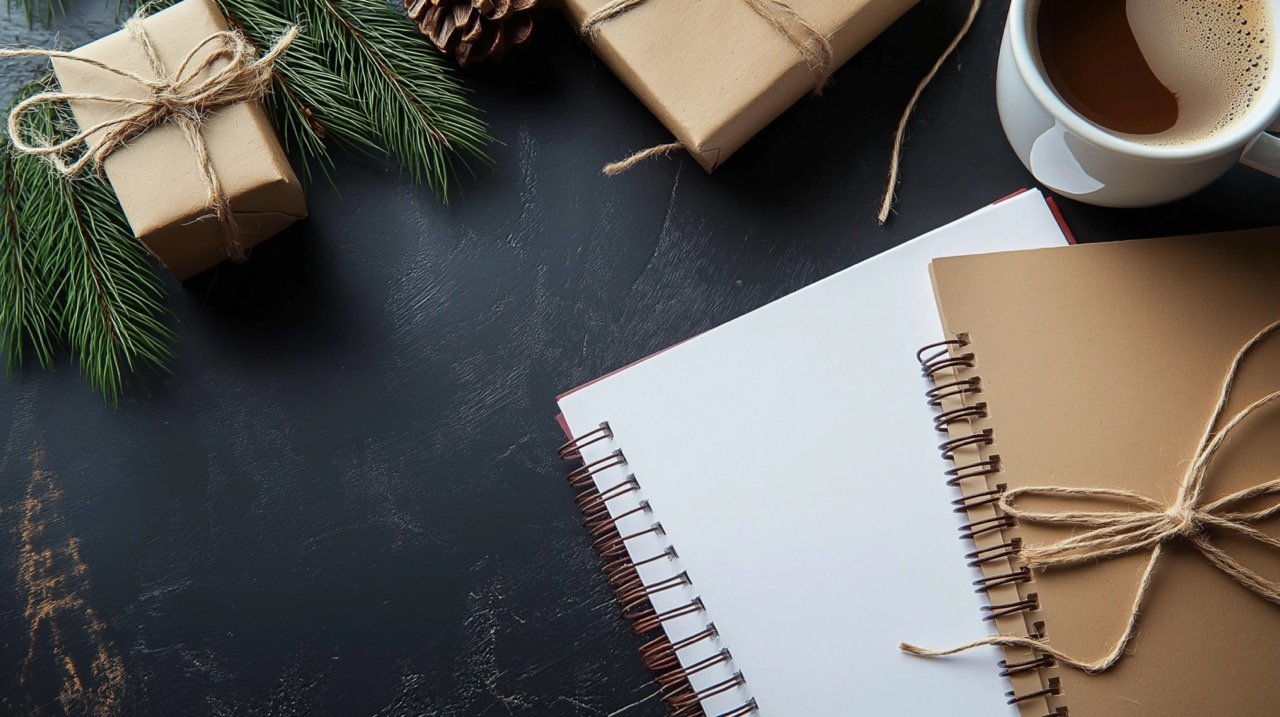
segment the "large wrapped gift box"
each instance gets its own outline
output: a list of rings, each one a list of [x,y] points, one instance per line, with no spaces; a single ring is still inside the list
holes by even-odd
[[[839,67],[915,4],[916,0],[654,0],[625,2],[626,10],[587,29],[593,15],[618,4],[619,0],[561,0],[567,15],[607,65],[634,92],[708,172],[716,168],[751,137],[799,99],[818,88],[829,72]],[[826,38],[832,53],[826,67],[816,67],[803,44],[796,41],[804,29]]]

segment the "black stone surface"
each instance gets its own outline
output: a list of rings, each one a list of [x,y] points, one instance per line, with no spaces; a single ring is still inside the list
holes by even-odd
[[[668,139],[662,128],[553,14],[543,17],[535,50],[498,68],[466,74],[499,139],[497,171],[468,181],[448,208],[392,172],[342,160],[336,185],[310,187],[311,219],[255,251],[253,261],[168,286],[179,341],[171,376],[152,382],[152,394],[106,407],[65,360],[50,374],[33,369],[0,385],[0,711],[50,714],[375,715],[661,715],[654,687],[635,654],[638,643],[619,620],[556,460],[555,394],[732,318],[1034,182],[1007,147],[994,108],[994,68],[1004,5],[985,6],[974,32],[928,92],[910,130],[898,213],[886,229],[873,223],[897,112],[966,13],[967,3],[924,2],[838,73],[824,97],[803,100],[710,177],[687,158],[656,160],[614,180],[599,175],[603,163]],[[1280,224],[1280,182],[1238,168],[1207,190],[1173,206],[1141,211],[1102,210],[1062,201],[1063,213],[1083,241]],[[106,33],[116,20],[94,2],[84,2],[58,25],[65,46]],[[3,43],[48,45],[56,33],[10,18],[0,28]],[[20,63],[0,65],[6,96],[34,70]]]

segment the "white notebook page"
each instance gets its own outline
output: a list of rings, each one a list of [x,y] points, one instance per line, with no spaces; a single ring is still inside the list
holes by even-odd
[[[678,653],[686,667],[727,647],[733,659],[692,676],[698,690],[742,672],[746,683],[703,702],[707,715],[719,715],[755,698],[761,715],[936,715],[985,717],[1014,713],[1004,703],[1005,681],[997,675],[995,648],[937,662],[910,658],[896,648],[902,639],[930,645],[957,645],[986,633],[963,555],[970,547],[958,538],[959,516],[953,513],[932,418],[914,351],[942,337],[927,270],[930,259],[943,256],[1062,245],[1067,242],[1039,192],[1030,191],[959,220],[558,399],[572,435],[583,435],[607,420],[614,437],[583,449],[587,462],[621,448],[628,463],[595,476],[602,491],[634,474],[641,490],[608,502],[611,515],[621,515],[645,499],[651,507],[617,521],[622,536],[662,523],[663,531],[626,541],[633,560],[643,560],[672,545],[679,555],[640,567],[646,585],[687,570],[692,584],[651,596],[658,612],[701,598],[705,611],[662,624],[674,642],[714,622],[720,637]]]

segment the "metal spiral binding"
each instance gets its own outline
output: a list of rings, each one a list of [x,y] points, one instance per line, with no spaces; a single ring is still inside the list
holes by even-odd
[[[1054,666],[1054,660],[1049,655],[1043,655],[1033,659],[1015,663],[1010,663],[1003,659],[997,663],[1001,669],[1000,676],[1005,677],[1023,672],[1045,668]]]
[[[970,397],[983,392],[981,378],[976,376],[949,378],[939,375],[950,369],[973,370],[976,366],[975,353],[966,350],[970,343],[968,334],[958,334],[955,338],[923,346],[916,354],[923,375],[935,383],[925,394],[928,405],[939,410],[933,419],[935,430],[949,435],[953,426],[989,417],[987,402],[969,402]],[[965,464],[956,462],[957,453],[965,448],[994,446],[995,438],[992,429],[986,428],[959,435],[951,435],[937,447],[943,458],[953,465],[945,471],[947,486],[959,489],[964,480],[1001,473],[1002,467],[999,455],[993,454]],[[955,512],[967,515],[975,508],[990,506],[997,511],[994,517],[974,518],[959,528],[961,539],[971,540],[988,533],[1008,530],[1016,524],[1012,517],[998,512],[998,503],[1007,485],[998,483],[986,490],[964,495],[952,501]],[[969,567],[980,568],[985,564],[1016,560],[1021,552],[1021,539],[1011,538],[1000,544],[977,549],[965,555]],[[1037,593],[1028,593],[1017,600],[990,604],[982,608],[984,622],[1040,609]],[[1032,575],[1028,567],[1020,566],[1003,573],[985,576],[974,581],[975,591],[988,593],[998,587],[1032,582]],[[999,660],[1000,676],[1007,677],[1054,667],[1056,663],[1051,656],[1035,653],[1030,659],[1012,662]],[[1019,695],[1014,689],[1005,693],[1011,706],[1042,697],[1055,697],[1062,694],[1059,677],[1048,677],[1043,689]],[[1066,707],[1057,707],[1043,717],[1066,717]],[[956,398],[964,399],[964,405],[944,409],[944,401]],[[1036,622],[1034,638],[1043,638],[1043,623]]]
[[[945,432],[952,423],[988,417],[986,403],[980,402],[971,406],[967,406],[940,412],[934,418],[934,428],[940,432]]]
[[[640,484],[632,473],[604,490],[597,487],[595,477],[604,471],[628,465],[622,450],[614,450],[604,457],[578,466],[567,475],[568,484],[579,491],[574,500],[583,515],[583,522],[593,540],[593,547],[606,561],[602,568],[607,581],[614,589],[621,616],[631,623],[632,631],[638,635],[657,634],[639,649],[643,664],[655,674],[660,696],[675,717],[700,717],[706,714],[701,705],[703,700],[735,689],[746,683],[740,671],[729,678],[698,690],[694,688],[691,677],[715,666],[730,663],[733,658],[726,648],[685,667],[681,663],[678,654],[696,645],[718,639],[718,632],[712,623],[700,632],[673,643],[661,629],[664,622],[705,611],[701,601],[697,596],[686,603],[661,612],[654,608],[650,599],[655,594],[693,584],[685,572],[655,583],[645,584],[638,571],[640,566],[679,557],[672,546],[655,555],[635,561],[627,552],[627,542],[647,534],[664,534],[661,524],[655,521],[649,528],[623,535],[618,529],[617,522],[627,516],[652,514],[648,501],[639,500],[636,507],[613,517],[608,510],[608,502],[639,491]],[[613,430],[606,421],[596,428],[563,444],[557,452],[564,461],[583,461],[582,448],[613,439]],[[756,700],[751,700],[714,717],[742,717],[758,712]]]
[[[967,566],[976,568],[985,563],[1016,557],[1020,554],[1021,541],[1018,537],[1002,544],[984,549],[980,549],[966,554]]]
[[[975,377],[942,384],[938,384],[926,391],[927,404],[934,407],[940,407],[944,399],[955,396],[981,393],[981,383],[979,378]]]
[[[992,621],[1000,617],[1021,612],[1030,612],[1038,609],[1038,595],[1032,592],[1026,599],[1004,604],[993,604],[981,607],[980,610],[989,614],[983,616],[983,621]]]
[[[922,368],[922,373],[927,377],[931,377],[944,368],[951,366],[966,364],[971,368],[975,357],[971,352],[953,356],[953,348],[962,348],[967,347],[969,343],[968,334],[959,334],[956,339],[946,340],[926,345],[917,351],[916,357]]]
[[[980,432],[948,439],[937,447],[945,460],[954,461],[956,451],[969,446],[988,445],[993,445],[993,429],[985,429]]]
[[[1014,691],[1006,691],[1005,696],[1009,698],[1008,704],[1016,704],[1023,701],[1043,696],[1056,696],[1061,694],[1060,681],[1057,677],[1048,679],[1049,686],[1041,690],[1021,695],[1016,695]]]
[[[997,484],[994,489],[968,495],[964,495],[952,501],[953,508],[953,512],[960,513],[966,513],[973,508],[986,505],[997,503],[1007,487],[1006,484]]]
[[[1014,526],[1013,518],[1006,515],[998,515],[992,518],[971,521],[959,527],[962,539],[972,540],[978,536],[992,531],[1008,529]]]
[[[704,713],[700,703],[706,699],[732,690],[746,683],[741,672],[736,672],[732,677],[695,691],[687,679],[682,683],[687,689],[663,696],[664,701],[673,711],[673,717],[692,717]],[[754,699],[743,705],[719,716],[723,717],[735,715],[747,714],[758,710]],[[746,712],[742,712],[742,708],[751,708]]]

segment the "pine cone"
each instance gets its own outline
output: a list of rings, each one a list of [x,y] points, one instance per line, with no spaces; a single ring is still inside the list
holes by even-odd
[[[484,61],[497,61],[502,59],[510,49],[527,44],[532,32],[532,12],[537,6],[539,0],[404,0],[405,9],[409,17],[417,23],[421,32],[444,54],[454,57],[460,66],[465,67]]]

